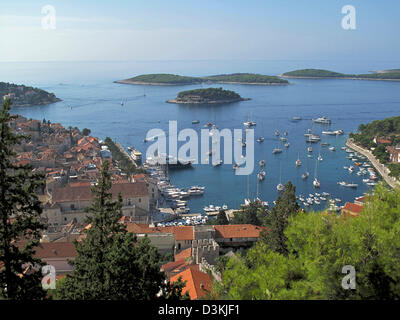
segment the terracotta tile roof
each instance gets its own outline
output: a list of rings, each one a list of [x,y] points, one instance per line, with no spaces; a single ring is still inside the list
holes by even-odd
[[[73,242],[52,242],[50,243],[41,243],[34,249],[36,250],[35,255],[36,258],[55,258],[76,257],[77,253]]]
[[[133,179],[138,180],[142,180],[147,176],[144,174],[137,174],[133,176]]]
[[[355,213],[358,214],[362,212],[363,206],[358,204],[346,202],[346,203],[342,210],[343,210],[347,211],[351,213]]]
[[[93,197],[91,190],[91,187],[87,185],[77,186],[73,187],[69,186],[61,188],[57,188],[53,190],[52,196],[53,202],[62,202],[79,201],[77,200],[86,201],[91,201]],[[148,195],[148,190],[145,182],[137,182],[135,183],[127,183],[113,184],[111,190],[112,196],[113,194],[113,199],[117,199],[118,193],[120,193],[124,199],[129,198],[143,197]]]
[[[161,271],[165,272],[169,278],[172,276],[185,270],[188,266],[184,259],[179,261],[175,261],[167,263],[161,266]]]
[[[212,282],[208,274],[200,271],[198,265],[191,265],[183,271],[177,274],[170,278],[170,283],[177,281],[179,277],[182,277],[182,282],[187,281],[182,293],[188,292],[190,296],[191,300],[195,300],[204,296],[210,291]]]
[[[248,224],[238,224],[236,225],[215,225],[214,228],[216,232],[215,236],[217,239],[220,238],[258,238],[261,231],[266,228]]]
[[[184,250],[179,253],[175,254],[174,259],[176,260],[174,261],[185,260],[187,258],[191,257],[192,255],[192,248],[188,248]]]
[[[170,227],[164,227],[159,229],[166,230],[162,232],[167,232],[174,233],[175,235],[175,240],[179,241],[186,240],[194,240],[194,228],[191,226],[174,226]]]
[[[175,240],[179,241],[186,240],[194,240],[194,228],[191,226],[182,226],[160,227],[151,227],[147,224],[127,223],[127,228],[128,232],[139,233],[155,233],[159,232],[164,233],[171,233],[175,234]]]

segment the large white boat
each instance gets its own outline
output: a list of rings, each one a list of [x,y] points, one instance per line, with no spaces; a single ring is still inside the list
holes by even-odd
[[[320,141],[321,138],[318,135],[312,134],[310,135],[309,135],[307,140],[306,141],[306,142],[313,143],[318,143],[316,142]]]
[[[336,130],[334,131],[322,131],[322,134],[329,135],[341,135],[345,132],[342,130]]]
[[[320,187],[320,183],[316,177],[313,182],[313,186],[316,188],[319,188]]]
[[[314,123],[325,124],[330,124],[331,122],[331,120],[325,117],[319,117],[321,118],[312,119],[312,120]]]
[[[338,182],[338,184],[345,187],[356,188],[358,187],[358,184],[353,183],[349,183],[342,181],[340,182]]]
[[[142,153],[138,150],[132,147],[130,147],[131,152],[130,155],[130,156],[135,163],[139,166],[142,164]]]

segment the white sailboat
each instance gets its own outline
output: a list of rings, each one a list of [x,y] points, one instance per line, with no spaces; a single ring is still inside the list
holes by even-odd
[[[257,175],[259,181],[261,181],[265,179],[266,174],[264,170],[261,170]]]
[[[320,150],[319,149],[319,154],[317,160],[319,161],[323,161],[323,158],[322,158]]]
[[[296,163],[297,168],[298,167],[301,166],[302,163],[299,157],[299,152],[298,154],[298,158],[295,163]]]
[[[280,182],[277,186],[277,189],[279,192],[284,190],[284,187],[282,183],[282,163],[280,163]]]
[[[308,166],[308,160],[306,161],[307,171],[301,175],[302,179],[304,180],[308,178],[309,177]]]
[[[314,179],[313,184],[314,188],[320,188],[320,183],[317,177],[317,172],[318,162],[317,160],[316,164],[314,176]]]

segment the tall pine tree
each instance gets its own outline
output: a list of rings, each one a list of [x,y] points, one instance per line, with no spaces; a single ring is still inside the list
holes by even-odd
[[[11,102],[8,98],[3,103],[0,116],[0,265],[0,297],[8,299],[41,299],[46,295],[41,286],[42,273],[38,267],[42,265],[41,261],[34,257],[34,248],[39,244],[40,232],[44,229],[44,225],[39,220],[42,210],[40,202],[35,194],[35,190],[44,185],[43,174],[33,173],[31,165],[15,165],[13,160],[16,155],[12,147],[29,137],[15,134],[10,128],[9,122],[16,117],[10,115]]]
[[[269,229],[269,231],[263,231],[260,236],[261,240],[265,242],[268,248],[278,253],[287,254],[288,252],[286,243],[287,239],[284,232],[288,224],[288,217],[297,213],[300,208],[297,202],[295,193],[296,187],[289,181],[285,184],[285,188],[281,196],[280,194],[276,201],[276,205],[271,209],[266,219],[266,225]]]

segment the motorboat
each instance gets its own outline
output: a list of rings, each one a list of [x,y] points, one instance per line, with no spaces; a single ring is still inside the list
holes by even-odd
[[[283,191],[284,189],[284,188],[283,184],[279,183],[277,186],[277,190],[279,191]]]
[[[301,175],[302,179],[307,179],[309,175],[309,172],[306,172]]]
[[[277,129],[275,132],[276,137],[277,136],[281,135],[280,134],[280,133]]]
[[[259,180],[261,181],[265,179],[266,174],[264,170],[263,170],[261,171],[257,174],[258,181]]]
[[[260,143],[264,141],[264,137],[260,137],[257,139],[257,143],[258,141]]]
[[[321,118],[312,119],[312,122],[322,124],[331,124],[331,120],[325,117],[319,117]]]
[[[313,186],[316,188],[319,188],[320,187],[320,183],[316,177],[313,182]]]
[[[265,165],[265,160],[260,160],[259,165],[261,166],[259,167],[264,167]]]
[[[287,148],[290,146],[290,143],[288,142],[283,145]]]
[[[275,154],[283,152],[282,151],[282,149],[278,148],[274,148],[276,149],[273,149],[272,153]]]
[[[197,124],[201,122],[198,120],[194,120],[193,119],[192,124]]]
[[[328,149],[331,151],[335,151],[335,146],[334,148],[333,146]]]
[[[216,167],[222,165],[223,161],[224,160],[220,160],[216,163],[213,163],[213,166]]]

